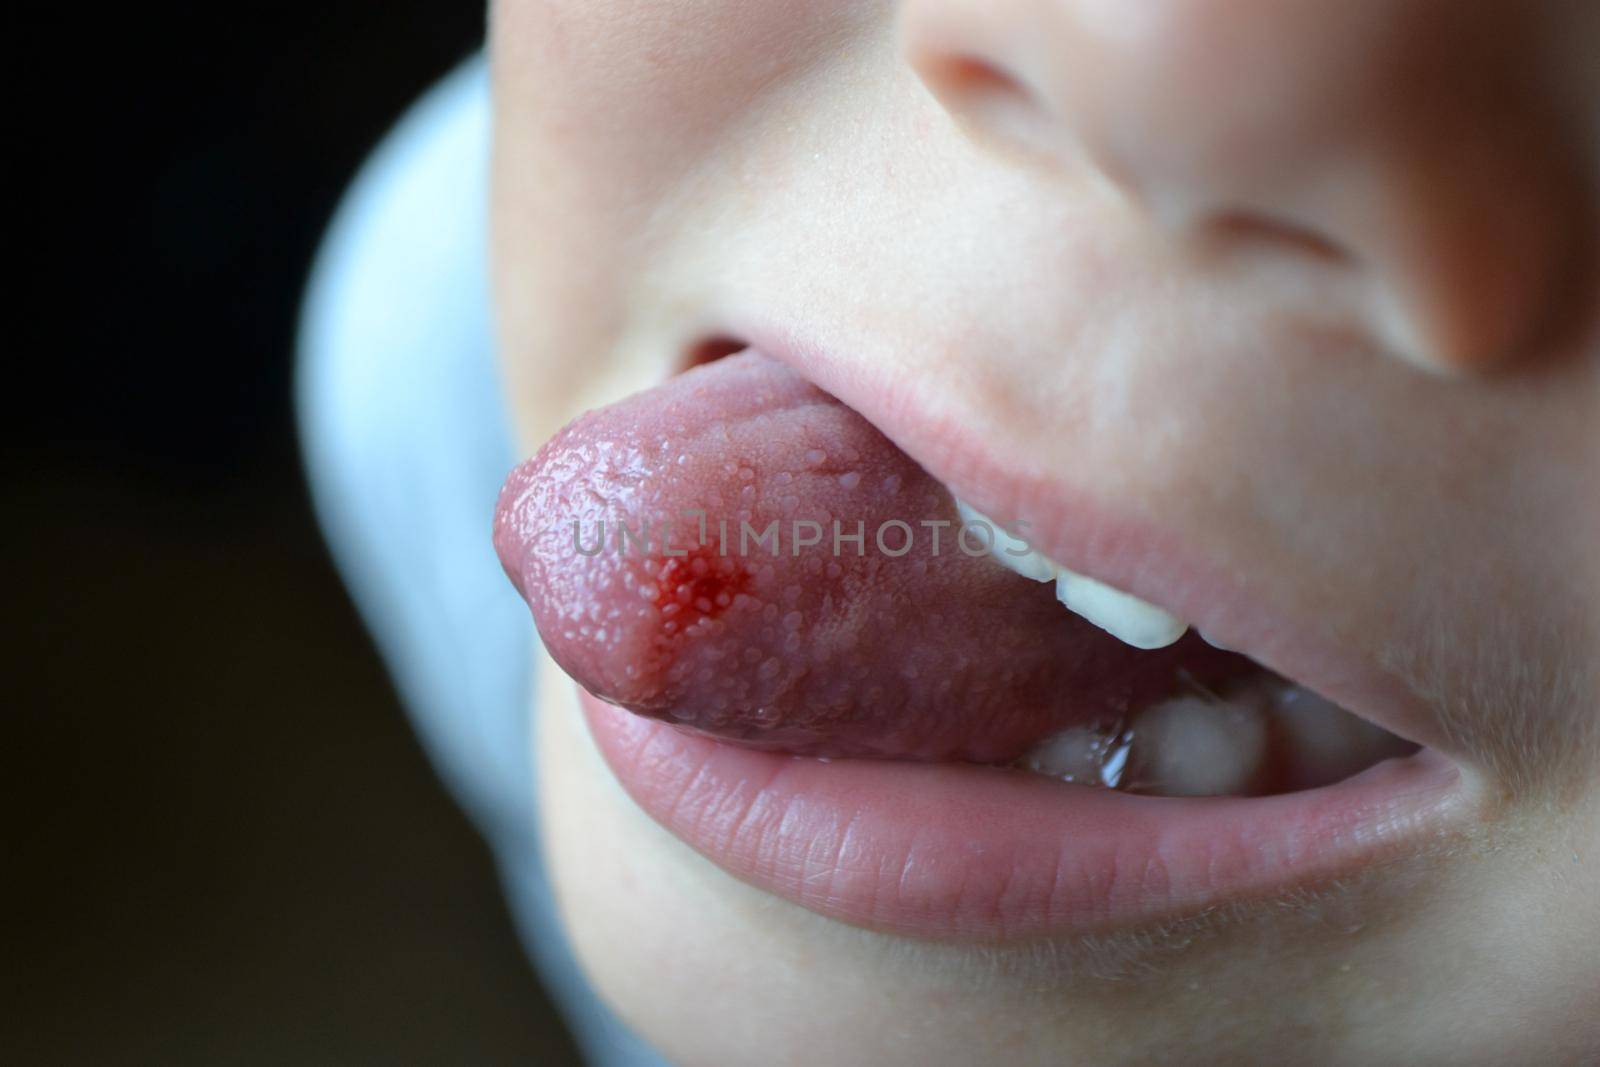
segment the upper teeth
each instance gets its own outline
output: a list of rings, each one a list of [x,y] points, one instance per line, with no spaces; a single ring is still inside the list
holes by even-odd
[[[1067,608],[1132,646],[1143,649],[1157,649],[1173,644],[1186,632],[1188,626],[1175,616],[1140,599],[1096,580],[1068,570],[1034,550],[1025,542],[958,499],[957,508],[964,522],[970,526],[985,525],[995,533],[990,542],[991,553],[1002,565],[1023,576],[1038,581],[1055,581],[1057,599]]]

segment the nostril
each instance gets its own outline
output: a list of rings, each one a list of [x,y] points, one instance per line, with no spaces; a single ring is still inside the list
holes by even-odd
[[[940,53],[924,55],[915,63],[920,77],[940,105],[973,140],[1001,150],[1019,151],[1030,157],[1054,157],[1062,154],[1062,134],[1046,101],[1033,88],[1003,67],[972,53]]]
[[[1315,230],[1279,219],[1244,211],[1226,211],[1213,215],[1203,227],[1202,238],[1219,246],[1253,246],[1300,253],[1334,264],[1346,264],[1352,261],[1352,254],[1341,245]]]
[[[1031,95],[1021,83],[993,64],[979,57],[970,55],[950,55],[929,62],[927,74],[929,81],[943,88],[943,93],[956,94],[960,99],[972,100],[982,98],[993,100],[1005,99],[1015,103],[1031,103]]]

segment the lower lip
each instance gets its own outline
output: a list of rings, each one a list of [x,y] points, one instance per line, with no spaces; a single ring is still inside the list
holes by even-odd
[[[1160,798],[1070,785],[1021,772],[963,764],[810,759],[751,750],[711,740],[618,709],[578,691],[598,749],[633,800],[666,829],[740,880],[825,916],[867,928],[930,939],[993,942],[1085,934],[1171,921],[1225,904],[1274,896],[1336,880],[1376,861],[1418,849],[1448,830],[1465,808],[1461,775],[1453,762],[1427,749],[1323,789],[1261,798]]]

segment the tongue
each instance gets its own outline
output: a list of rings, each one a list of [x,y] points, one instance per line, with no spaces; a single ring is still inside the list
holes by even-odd
[[[575,680],[602,700],[731,741],[811,755],[1009,761],[1040,739],[1069,725],[1113,720],[1166,692],[1178,667],[1202,675],[1230,658],[1190,639],[1156,653],[1133,650],[1063,610],[1047,585],[1016,576],[988,558],[980,530],[959,539],[960,521],[948,492],[855,412],[762,354],[747,352],[694,370],[651,390],[576,419],[509,477],[496,510],[495,545],[504,567],[529,604],[547,651]]]

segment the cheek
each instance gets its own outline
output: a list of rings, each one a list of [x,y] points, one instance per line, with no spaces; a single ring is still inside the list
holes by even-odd
[[[645,196],[715,154],[716,144],[771,97],[793,86],[799,76],[889,4],[853,0],[816,0],[805,4],[767,0],[497,0],[491,14],[491,52],[494,62],[498,108],[510,110],[510,121],[500,123],[501,132],[515,140],[539,142],[563,162],[614,188]]]
[[[648,223],[669,203],[694,190],[699,175],[728,170],[743,133],[807,84],[804,75],[839,50],[839,44],[889,8],[886,4],[839,0],[795,4],[782,0],[496,0],[490,15],[490,49],[495,97],[492,236],[499,345],[522,443],[530,449],[552,434],[572,413],[659,380],[677,354],[664,352],[660,337],[624,338],[619,333],[635,321],[640,288],[651,284],[638,267],[658,260],[663,232]]]

